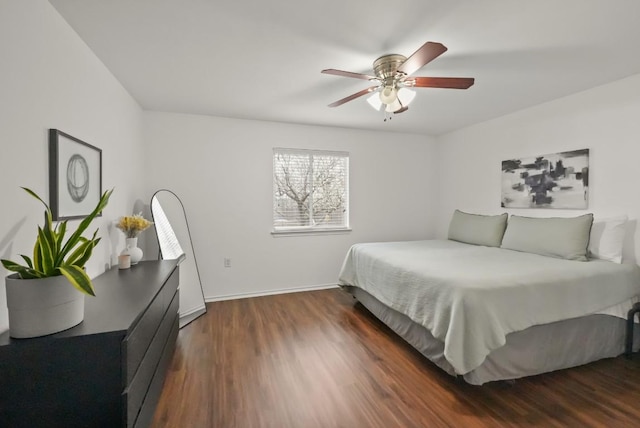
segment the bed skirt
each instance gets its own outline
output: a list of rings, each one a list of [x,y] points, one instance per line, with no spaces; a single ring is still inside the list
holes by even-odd
[[[515,379],[582,365],[605,358],[611,358],[624,354],[626,320],[615,316],[600,314],[593,314],[587,316],[541,325],[536,325],[521,331],[508,334],[504,346],[491,352],[480,366],[462,376],[467,383],[481,385],[491,381]],[[414,322],[405,315],[390,308],[362,289],[350,286],[341,286],[374,315],[427,358],[450,375],[457,375],[444,356],[444,343],[434,337],[426,328]],[[640,347],[640,329],[634,329],[634,348]]]

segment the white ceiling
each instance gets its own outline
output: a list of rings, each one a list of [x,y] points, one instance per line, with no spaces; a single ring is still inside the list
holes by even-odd
[[[239,118],[437,135],[635,74],[640,73],[640,0],[417,0],[369,1],[355,0],[49,0],[144,109]],[[380,55],[394,52],[408,56],[427,41],[442,42],[449,50],[414,74],[418,76],[444,76],[475,77],[477,83],[468,90],[420,88],[409,110],[384,124],[382,114],[373,110],[363,97],[333,109],[326,105],[371,85],[368,81],[320,74],[325,67],[370,74],[373,61]]]

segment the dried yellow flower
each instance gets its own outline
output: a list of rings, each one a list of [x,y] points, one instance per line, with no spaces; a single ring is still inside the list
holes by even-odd
[[[116,226],[119,229],[125,234],[127,238],[133,238],[137,237],[139,233],[145,230],[154,223],[144,218],[141,213],[136,215],[130,216],[121,216]]]

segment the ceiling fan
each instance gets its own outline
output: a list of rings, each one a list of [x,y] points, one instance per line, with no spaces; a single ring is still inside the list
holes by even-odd
[[[407,88],[419,88],[423,87],[457,89],[466,89],[474,84],[474,78],[444,77],[411,77],[410,75],[448,50],[443,44],[436,42],[427,42],[408,58],[398,54],[389,54],[381,56],[373,62],[373,69],[375,76],[333,69],[324,69],[321,73],[367,80],[377,84],[330,104],[329,107],[336,107],[372,92],[376,92],[366,100],[377,110],[381,110],[383,106],[387,115],[391,113],[398,114],[408,110],[408,105],[414,98],[415,92]]]

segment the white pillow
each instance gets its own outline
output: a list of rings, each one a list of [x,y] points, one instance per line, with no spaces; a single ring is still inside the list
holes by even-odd
[[[628,219],[627,215],[624,215],[610,218],[594,220],[590,234],[589,251],[589,257],[592,258],[606,260],[618,263],[622,263],[622,251],[626,233],[626,226]]]

